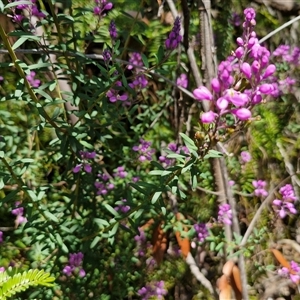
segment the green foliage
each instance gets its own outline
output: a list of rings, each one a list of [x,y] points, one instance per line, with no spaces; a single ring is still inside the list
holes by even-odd
[[[35,270],[31,269],[22,273],[16,271],[13,275],[12,270],[0,272],[0,299],[5,300],[14,296],[15,294],[26,290],[32,286],[42,285],[43,286],[50,287],[54,286],[52,282],[56,279],[48,273],[42,270],[35,269]]]
[[[150,282],[163,280],[170,300],[178,290],[185,290],[186,298],[212,299],[204,287],[195,280],[180,252],[183,248],[178,236],[196,248],[188,248],[199,269],[203,267],[213,285],[217,280],[227,255],[244,253],[251,273],[251,258],[268,247],[266,240],[275,236],[272,232],[267,236],[265,228],[276,231],[277,227],[271,222],[275,214],[265,210],[262,214],[253,235],[249,238],[245,247],[239,247],[243,236],[235,234],[230,242],[224,234],[224,226],[218,220],[218,205],[226,198],[223,191],[217,191],[216,172],[212,165],[222,157],[226,160],[229,179],[236,181],[232,189],[237,206],[239,221],[248,225],[263,199],[253,196],[253,179],[267,179],[276,183],[284,178],[284,158],[275,143],[280,142],[289,153],[290,160],[295,163],[300,144],[298,119],[300,115],[295,98],[285,95],[275,103],[268,102],[260,106],[253,115],[261,116],[245,126],[214,128],[212,124],[199,124],[200,105],[189,94],[195,86],[188,55],[183,51],[166,49],[165,41],[171,29],[170,21],[157,19],[158,7],[156,1],[114,1],[114,9],[105,15],[97,16],[92,12],[96,1],[46,1],[42,6],[49,14],[41,21],[44,37],[37,37],[31,23],[26,19],[8,34],[11,46],[1,25],[1,34],[4,46],[9,52],[0,63],[3,79],[0,83],[0,218],[4,236],[0,251],[0,267],[17,266],[20,273],[12,273],[8,270],[0,274],[2,300],[21,292],[26,298],[61,299],[136,299],[140,288]],[[242,10],[241,4],[230,0],[225,8],[221,1],[213,1],[213,9],[220,11],[214,15],[213,26],[216,31],[217,52],[221,60],[230,53],[235,36],[241,33],[229,21],[234,6],[239,14]],[[188,1],[190,15],[189,40],[196,53],[199,49],[199,11],[194,1]],[[205,223],[210,229],[210,236],[203,242],[198,242],[194,224]],[[189,84],[187,90],[179,90],[174,82],[181,73],[188,74]],[[261,24],[279,25],[264,8],[259,14]],[[140,52],[143,66],[130,69],[133,52]],[[148,81],[147,88],[133,86],[133,82],[142,73]],[[71,254],[81,253],[85,259],[68,270],[72,261]],[[116,40],[111,39],[108,28],[112,19],[116,25],[118,36]],[[288,65],[277,61],[279,77],[290,71]],[[251,152],[252,161],[241,163],[240,154],[243,150]],[[41,83],[35,86],[28,77],[32,70]],[[34,54],[16,54],[16,50],[37,49]],[[101,55],[104,50],[109,50],[112,56],[110,60],[105,61]],[[215,150],[216,143],[222,140],[224,147],[222,153]],[[38,286],[51,287],[54,280],[50,273],[57,277],[55,289],[43,289]],[[257,266],[261,276],[269,262]],[[227,139],[235,130],[238,137],[227,143]],[[9,2],[6,8],[17,6],[17,2]],[[159,256],[163,257],[160,264],[153,261]],[[85,52],[98,54],[90,59]],[[150,153],[143,152],[147,142]],[[277,173],[268,171],[271,164]],[[198,66],[205,66],[204,62],[197,61]],[[109,93],[117,95],[113,101]],[[232,126],[235,121],[233,116],[230,120]],[[128,99],[119,101],[126,94]]]

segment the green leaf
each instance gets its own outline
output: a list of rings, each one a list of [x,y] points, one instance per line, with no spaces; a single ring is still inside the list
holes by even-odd
[[[57,85],[57,81],[55,79],[49,86],[49,90],[51,91],[55,90],[55,89]]]
[[[193,150],[196,151],[198,150],[198,148],[195,144],[193,140],[183,133],[180,133],[180,135],[182,138],[186,146],[190,151],[191,153]]]
[[[141,193],[145,195],[147,195],[147,191],[145,190],[137,184],[135,183],[130,183],[131,186],[135,189]]]
[[[32,5],[32,2],[31,1],[19,0],[21,1],[17,1],[7,4],[4,8],[5,10],[9,8],[14,7],[18,5],[24,4],[28,5]]]
[[[17,190],[19,189],[15,190],[11,192],[3,198],[1,200],[2,204],[3,203],[9,202],[11,199],[16,198],[14,197],[18,194],[19,190]]]
[[[158,64],[163,60],[164,56],[164,50],[163,46],[160,45],[159,49],[158,50],[156,58],[157,56],[157,62]]]
[[[133,217],[134,219],[138,219],[142,214],[144,211],[144,209],[140,209],[134,213]]]
[[[157,175],[161,176],[164,171],[165,170],[152,170],[147,174],[152,175]]]
[[[183,174],[192,168],[192,167],[195,162],[194,160],[190,159],[184,167],[182,168],[181,173],[182,174]]]
[[[154,204],[155,204],[161,195],[162,193],[160,190],[159,192],[155,192],[152,198],[151,203]]]
[[[210,251],[214,251],[216,246],[216,243],[215,242],[211,242],[210,245]]]
[[[47,211],[44,211],[45,216],[47,217],[54,222],[57,223],[59,222],[58,218],[53,214],[50,212],[46,210]]]
[[[31,286],[41,285],[49,287],[53,286],[52,282],[56,279],[49,274],[42,270],[34,269],[29,270],[22,273],[17,273],[10,277],[6,271],[0,273],[0,299],[3,300],[9,297],[13,296],[17,293],[27,290]]]
[[[110,213],[116,217],[119,216],[118,212],[111,206],[108,204],[103,204],[103,205]]]
[[[99,236],[96,236],[92,242],[90,246],[91,249],[93,249],[98,243],[101,239]]]
[[[164,167],[159,163],[155,161],[151,161],[150,163],[152,163],[150,164],[157,168],[161,170],[164,170]]]
[[[119,222],[116,222],[113,227],[112,230],[109,231],[109,237],[111,237],[115,235],[117,231],[119,226]]]
[[[219,251],[224,245],[224,242],[220,242],[215,248],[215,251]]]
[[[141,53],[141,57],[145,67],[148,69],[149,68],[149,64],[147,56],[143,53]]]
[[[214,158],[218,158],[223,156],[224,155],[220,152],[215,150],[209,150],[208,152],[204,157],[204,159]]]
[[[94,222],[100,227],[98,228],[103,228],[109,226],[109,224],[106,220],[98,218],[94,218]]]
[[[39,41],[40,39],[39,37],[31,35],[23,35],[13,44],[12,49],[15,50],[21,46],[22,44],[28,40],[32,40]]]

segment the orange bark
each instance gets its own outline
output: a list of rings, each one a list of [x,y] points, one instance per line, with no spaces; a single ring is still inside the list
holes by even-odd
[[[178,230],[175,234],[177,239],[178,245],[179,245],[183,256],[184,256],[185,259],[190,251],[190,242],[188,238],[181,238],[181,235],[179,231]],[[179,221],[185,217],[179,213],[177,213],[176,216],[178,221]],[[188,231],[187,227],[185,226],[183,227],[185,231]]]
[[[162,262],[164,254],[167,249],[167,242],[168,242],[166,233],[163,231],[162,226],[163,222],[160,222],[153,232],[153,256],[157,263],[159,264]]]

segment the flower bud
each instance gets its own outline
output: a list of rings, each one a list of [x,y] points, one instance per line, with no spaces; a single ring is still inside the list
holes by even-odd
[[[249,79],[250,79],[252,75],[251,68],[249,64],[250,63],[244,62],[241,67],[241,70],[248,80]]]
[[[217,78],[213,78],[211,82],[211,86],[213,91],[217,93],[219,93],[221,89],[221,86],[219,80]]]
[[[241,108],[236,110],[235,111],[234,109],[233,114],[237,116],[237,118],[243,121],[248,120],[251,116],[252,115],[250,110],[246,108]]]
[[[207,111],[209,112],[206,112],[201,115],[201,119],[202,123],[212,123],[215,119],[217,116],[217,114],[212,111]]]
[[[264,79],[272,75],[273,75],[276,70],[276,66],[274,64],[270,64],[266,69],[264,74],[262,78],[263,79]]]
[[[204,86],[201,86],[199,87],[193,91],[193,94],[197,101],[198,100],[209,100],[209,101],[213,99],[213,97],[210,91]]]

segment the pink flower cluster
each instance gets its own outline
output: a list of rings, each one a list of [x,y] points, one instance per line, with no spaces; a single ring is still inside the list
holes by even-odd
[[[164,281],[159,281],[157,282],[153,282],[149,284],[148,284],[144,287],[141,288],[138,292],[138,293],[142,298],[142,300],[154,299],[152,298],[155,297],[155,299],[164,299],[164,297],[168,292],[164,287]]]
[[[282,200],[276,199],[273,202],[274,207],[275,205],[275,209],[278,214],[280,218],[284,218],[288,214],[296,214],[297,212],[296,207],[295,209],[294,203],[297,199],[294,192],[293,188],[291,184],[286,184],[286,185],[282,187],[279,191],[282,196]]]
[[[41,81],[39,79],[35,79],[36,73],[33,71],[31,71],[29,75],[26,75],[26,78],[30,85],[34,88],[38,88],[40,85]]]
[[[139,66],[142,67],[144,66],[142,59],[141,54],[137,52],[133,52],[130,57],[129,62],[133,64],[129,64],[127,68],[130,70],[134,70],[135,76],[134,75],[134,79],[130,84],[129,82],[129,86],[133,89],[138,88],[136,89],[141,89],[145,88],[148,84],[148,81],[145,75],[143,74],[142,69],[143,68],[138,68]]]
[[[285,62],[292,64],[296,66],[300,66],[300,48],[298,47],[291,48],[289,45],[281,45],[273,51],[272,55]]]
[[[24,207],[21,207],[20,204],[21,204],[20,202],[16,202],[15,205],[16,208],[14,209],[12,209],[11,213],[16,216],[16,220],[15,221],[17,227],[19,224],[26,223],[28,218],[24,217]]]
[[[151,148],[151,144],[153,143],[147,141],[143,139],[140,139],[140,144],[133,147],[132,150],[139,153],[139,158],[138,158],[140,162],[150,161],[152,160],[152,156],[155,152],[155,149]]]
[[[251,161],[252,158],[250,153],[247,151],[242,151],[241,154],[241,159],[243,163],[247,163],[247,162]]]
[[[96,6],[95,6],[93,11],[95,15],[102,16],[104,16],[105,15],[107,11],[109,11],[113,8],[113,4],[111,2],[107,2],[107,0],[95,0],[95,2]]]
[[[200,223],[198,224],[194,224],[194,227],[193,225],[196,235],[196,241],[202,243],[206,240],[205,239],[209,236],[209,233],[207,227],[205,223]],[[194,248],[196,247],[196,243],[193,241],[191,244],[192,248]]]
[[[82,161],[84,161],[81,163],[76,165],[73,169],[73,173],[77,173],[81,171],[83,169],[86,173],[90,173],[92,172],[92,168],[90,164],[90,163],[86,162],[91,159],[94,159],[96,155],[96,152],[93,152],[79,151],[80,156]]]
[[[115,83],[115,87],[110,89],[106,94],[107,98],[108,96],[109,101],[113,103],[117,101],[125,101],[128,99],[128,95],[126,92],[122,91],[122,82],[120,81],[116,81]]]
[[[168,50],[172,50],[177,48],[179,44],[182,40],[182,36],[180,35],[181,25],[181,21],[179,17],[176,17],[173,28],[169,35],[167,40],[165,41],[165,45]]]
[[[113,190],[115,186],[114,185],[111,181],[112,178],[108,175],[106,174],[98,174],[98,179],[99,177],[102,181],[101,182],[97,181],[94,184],[94,185],[97,190],[97,195],[105,195],[109,192],[107,191]]]
[[[231,208],[229,204],[226,203],[224,204],[219,205],[218,217],[218,221],[221,223],[229,225],[233,224],[232,223],[232,212]]]
[[[69,255],[69,265],[65,266],[62,272],[68,276],[75,275],[79,275],[79,277],[84,277],[86,274],[85,270],[82,268],[82,264],[83,258],[84,257],[83,253],[79,252],[80,253],[74,253]]]
[[[219,128],[226,126],[226,115],[230,114],[234,117],[235,123],[248,120],[252,117],[251,108],[261,102],[264,95],[278,95],[278,90],[276,85],[267,82],[276,71],[276,66],[269,63],[270,53],[265,47],[260,45],[253,29],[255,25],[255,11],[251,8],[244,10],[245,20],[243,24],[244,30],[243,36],[237,39],[238,48],[234,52],[233,57],[228,58],[226,61],[221,62],[218,68],[218,76],[211,81],[211,86],[212,92],[204,86],[197,87],[193,92],[195,99],[201,101],[203,100],[212,101],[211,110],[202,114],[200,119],[204,123],[216,123]],[[232,61],[235,59],[239,60],[237,64]],[[247,80],[248,86],[243,82]]]
[[[39,11],[39,10],[36,4],[36,0],[31,0],[31,3],[33,4],[20,4],[16,6],[16,9],[14,7],[12,10],[13,15],[11,16],[13,20],[17,23],[20,23],[24,18],[25,17],[21,14],[18,14],[16,10],[17,9],[20,10],[27,10],[29,15],[29,19],[33,16],[40,18],[44,18],[46,16],[43,12]],[[20,0],[15,0],[15,2],[20,2]]]
[[[130,209],[131,207],[128,205],[126,205],[127,201],[126,199],[122,199],[120,202],[119,200],[116,204],[118,205],[114,208],[116,212],[117,211],[118,211],[122,213],[127,213]]]
[[[265,189],[267,183],[265,182],[267,181],[259,180],[254,180],[253,179],[252,184],[254,187],[255,188],[254,193],[257,197],[264,197],[268,196],[268,192]]]
[[[180,154],[181,152],[188,155],[189,153],[189,151],[187,147],[185,146],[178,146],[174,143],[172,142],[168,144],[168,150],[169,150],[175,153]],[[176,160],[167,157],[168,155],[168,154],[166,155],[161,155],[159,158],[159,160],[164,166],[165,167],[172,165],[175,161]]]
[[[183,73],[183,74],[180,75],[177,79],[176,84],[181,87],[186,88],[187,88],[188,84],[188,80],[187,75]]]
[[[300,280],[300,267],[296,262],[292,261],[290,263],[290,269],[284,267],[278,270],[278,274],[283,277],[289,277],[293,283],[294,283],[298,284]]]

